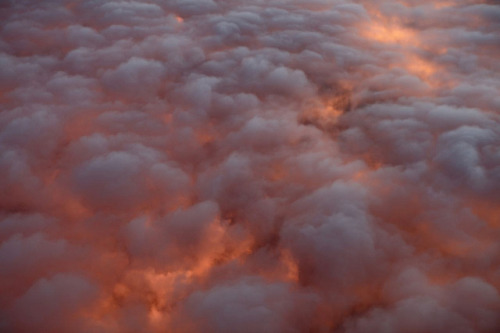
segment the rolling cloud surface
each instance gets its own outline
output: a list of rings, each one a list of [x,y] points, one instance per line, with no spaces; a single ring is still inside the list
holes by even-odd
[[[361,0],[150,0],[138,1],[2,0],[0,6],[0,328],[1,332],[358,333],[498,333],[500,329],[500,8],[499,1]]]

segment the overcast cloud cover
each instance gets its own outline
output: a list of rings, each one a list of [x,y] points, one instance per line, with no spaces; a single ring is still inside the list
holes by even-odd
[[[445,0],[139,0],[0,0],[0,332],[41,332],[308,333],[500,333],[500,5],[499,1]]]

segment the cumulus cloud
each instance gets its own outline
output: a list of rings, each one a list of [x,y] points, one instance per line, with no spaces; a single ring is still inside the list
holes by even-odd
[[[0,268],[0,330],[7,332],[260,332],[411,333],[430,332],[497,333],[500,329],[500,126],[499,7],[497,1],[450,1],[238,0],[183,0],[41,1],[21,0],[0,3]]]

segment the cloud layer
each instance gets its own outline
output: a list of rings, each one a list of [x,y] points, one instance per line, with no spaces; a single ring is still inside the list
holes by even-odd
[[[108,332],[253,333],[257,332],[412,333],[494,333],[500,331],[500,7],[497,1],[410,1],[278,0],[12,1],[0,3],[0,267],[0,330],[7,332]]]

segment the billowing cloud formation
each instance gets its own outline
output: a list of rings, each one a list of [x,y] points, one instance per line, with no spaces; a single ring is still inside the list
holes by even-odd
[[[500,332],[500,8],[497,1],[472,1],[216,0],[10,1],[0,3],[0,219],[0,330],[4,332],[219,332],[465,333]]]

